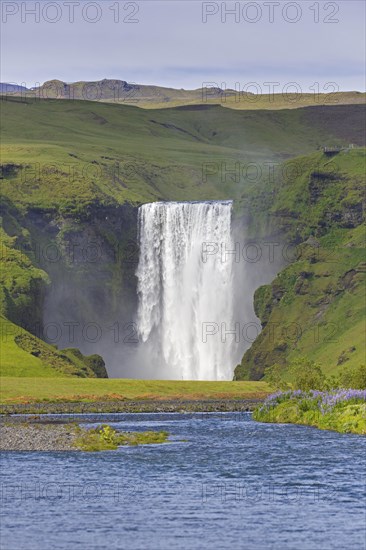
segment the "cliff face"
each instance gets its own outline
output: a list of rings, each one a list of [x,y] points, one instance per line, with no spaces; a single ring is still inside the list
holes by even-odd
[[[69,287],[69,293],[63,297],[67,300],[72,300],[72,289],[78,292],[79,301],[92,304],[97,308],[100,315],[115,308],[126,292],[134,294],[134,271],[138,255],[136,236],[137,222],[137,208],[127,205],[112,207],[93,205],[78,217],[69,217],[46,215],[31,212],[28,218],[31,222],[34,239],[38,246],[37,252],[40,265],[50,276],[51,285],[45,301],[50,303],[51,296],[58,294],[63,287]]]
[[[26,335],[16,335],[14,341],[23,351],[33,353],[29,346],[42,347],[41,342],[35,343],[39,338],[62,348],[79,348],[86,353],[96,353],[92,345],[97,343],[94,332],[106,331],[105,326],[126,317],[130,320],[135,307],[136,293],[134,273],[138,256],[136,236],[137,220],[137,208],[129,205],[110,207],[94,204],[77,216],[67,217],[53,210],[29,209],[23,214],[8,203],[3,205],[2,256],[5,261],[2,272],[2,315],[26,331]],[[104,361],[84,360],[87,365],[85,370],[89,375],[106,376]],[[52,362],[44,351],[35,354],[47,362]],[[71,359],[81,359],[73,353]]]
[[[135,274],[138,258],[137,227],[137,208],[127,205],[108,207],[94,205],[79,219],[58,219],[58,231],[54,238],[55,248],[59,254],[59,261],[43,264],[52,281],[45,298],[43,320],[45,328],[55,323],[59,329],[60,335],[59,343],[62,347],[77,346],[84,353],[102,353],[103,357],[109,357],[110,347],[119,344],[120,331],[127,325],[133,322],[137,299]],[[47,229],[43,229],[42,234],[47,233]]]
[[[277,225],[287,236],[287,241],[296,253],[294,262],[279,273],[272,283],[256,290],[254,298],[255,311],[261,321],[263,330],[251,347],[245,354],[235,373],[235,379],[260,379],[265,373],[266,368],[276,363],[282,365],[284,371],[291,360],[300,355],[305,355],[320,362],[325,372],[336,373],[344,364],[355,365],[364,363],[363,346],[364,322],[363,312],[365,275],[364,248],[364,211],[363,182],[364,150],[351,150],[341,153],[331,160],[320,154],[300,159],[298,163],[300,169],[298,178],[284,180],[275,198],[271,211],[275,217]]]

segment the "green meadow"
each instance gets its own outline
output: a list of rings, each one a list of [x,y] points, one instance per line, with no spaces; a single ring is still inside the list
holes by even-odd
[[[48,377],[35,375],[34,377],[13,377],[9,376],[0,378],[0,392],[2,404],[13,404],[44,402],[48,401],[57,402],[87,402],[119,400],[211,400],[263,398],[270,393],[270,387],[264,382],[247,382],[173,381],[114,379],[104,379]]]

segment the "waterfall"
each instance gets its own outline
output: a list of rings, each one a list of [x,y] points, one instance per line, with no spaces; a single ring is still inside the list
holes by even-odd
[[[137,324],[141,345],[146,351],[145,357],[151,369],[160,376],[167,379],[202,380],[232,380],[234,366],[233,339],[230,333],[226,338],[222,331],[232,327],[233,317],[233,288],[232,257],[221,252],[232,250],[231,223],[232,201],[209,201],[205,202],[157,202],[141,206],[138,212],[140,256],[136,274],[138,282],[138,301]]]

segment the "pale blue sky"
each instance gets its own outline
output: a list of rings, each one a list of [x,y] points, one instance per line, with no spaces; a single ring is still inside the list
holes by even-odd
[[[279,90],[289,82],[297,82],[303,90],[309,90],[317,81],[321,92],[327,82],[335,82],[340,90],[365,90],[365,3],[361,1],[319,2],[301,0],[297,2],[202,2],[198,0],[183,0],[121,2],[114,0],[91,2],[82,0],[69,4],[65,1],[38,1],[40,22],[35,22],[35,15],[26,12],[34,8],[37,2],[7,2],[3,0],[1,4],[2,12],[2,82],[26,83],[29,87],[54,77],[66,81],[115,78],[143,84],[155,84],[180,88],[197,88],[207,81],[233,88],[237,82],[241,88],[255,81],[264,92],[269,89],[265,82],[280,82]],[[222,4],[229,10],[236,9],[235,14],[225,14]],[[74,11],[74,22],[69,21],[72,4]]]

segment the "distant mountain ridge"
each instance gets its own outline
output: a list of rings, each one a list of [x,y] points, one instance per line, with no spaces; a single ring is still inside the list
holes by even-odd
[[[143,85],[116,79],[104,79],[96,81],[80,81],[68,83],[57,79],[47,81],[40,86],[28,89],[14,84],[0,84],[0,95],[31,97],[42,99],[55,99],[82,100],[133,105],[145,108],[164,108],[191,105],[214,104],[220,104],[225,107],[240,110],[253,110],[264,109],[268,110],[300,108],[306,106],[350,104],[365,104],[366,94],[358,91],[339,92],[328,94],[320,94],[306,93],[297,95],[280,93],[276,94],[262,94],[256,95],[248,91],[241,91],[220,88],[216,84],[204,83],[202,87],[194,90],[177,89],[153,85]]]
[[[23,92],[29,92],[28,88],[24,87],[24,86],[13,83],[0,83],[0,93],[3,94],[11,94]]]
[[[236,93],[234,90],[226,90],[213,86],[200,88],[196,90],[189,90],[169,88],[152,85],[142,85],[121,80],[115,79],[105,79],[97,81],[80,81],[69,83],[56,79],[47,81],[40,86],[28,89],[21,86],[10,89],[15,95],[21,91],[26,92],[26,95],[37,97],[44,99],[73,99],[97,101],[111,101],[132,103],[144,101],[149,102],[169,102],[173,100],[187,101],[196,100],[201,100],[207,97],[211,98],[221,99],[224,94],[230,96]],[[10,92],[5,83],[2,93]]]

